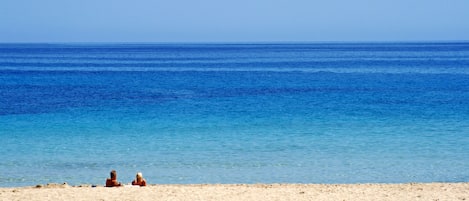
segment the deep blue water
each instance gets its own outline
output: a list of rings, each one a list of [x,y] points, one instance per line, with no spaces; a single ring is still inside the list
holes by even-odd
[[[123,184],[130,182],[137,171],[141,171],[149,183],[351,183],[377,182],[384,183],[409,182],[452,182],[469,181],[469,43],[318,43],[314,44],[0,44],[0,186],[21,186],[52,182],[76,184],[88,183],[103,185],[111,169],[116,169]]]

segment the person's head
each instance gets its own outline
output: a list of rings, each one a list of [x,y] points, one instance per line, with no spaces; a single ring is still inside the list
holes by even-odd
[[[141,172],[138,172],[136,175],[136,177],[137,181],[141,181],[143,178],[143,176]]]
[[[111,180],[112,179],[116,179],[117,178],[117,174],[115,170],[112,170],[110,173]]]

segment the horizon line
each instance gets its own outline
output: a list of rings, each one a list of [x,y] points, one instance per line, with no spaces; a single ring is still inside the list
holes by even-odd
[[[373,44],[388,43],[469,43],[469,40],[358,40],[354,41],[350,40],[332,40],[328,41],[169,41],[165,42],[161,41],[67,41],[30,41],[32,42],[24,41],[14,41],[10,42],[0,41],[0,44],[341,44],[348,43],[352,44],[357,43],[369,43]]]

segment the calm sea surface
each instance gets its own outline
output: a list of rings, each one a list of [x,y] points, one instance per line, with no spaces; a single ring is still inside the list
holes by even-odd
[[[342,43],[319,44],[0,44],[0,186],[20,186],[67,182],[74,185],[86,183],[103,185],[111,169],[116,169],[121,182],[129,184],[137,171],[141,171],[149,183],[283,183],[452,182],[469,181],[469,43]]]

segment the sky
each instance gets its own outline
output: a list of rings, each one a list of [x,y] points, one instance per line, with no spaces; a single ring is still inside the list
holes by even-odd
[[[321,42],[342,41],[346,42],[367,41],[469,41],[469,0],[163,0],[0,0],[0,42],[205,42]]]

